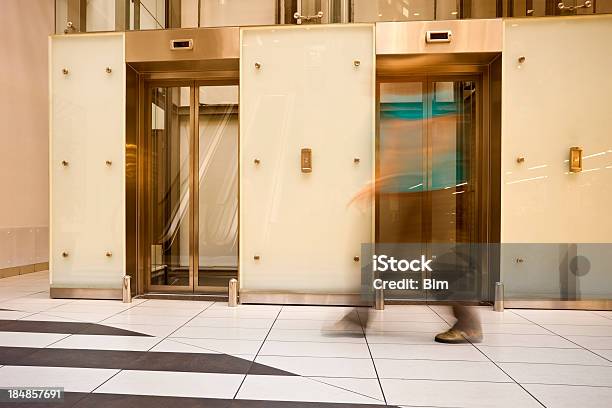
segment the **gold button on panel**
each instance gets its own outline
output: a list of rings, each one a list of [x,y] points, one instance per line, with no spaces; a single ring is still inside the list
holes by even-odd
[[[306,173],[311,173],[312,171],[312,149],[308,148],[302,148],[301,151],[301,172]]]
[[[569,168],[569,172],[576,173],[581,172],[583,168],[582,163],[582,158],[583,149],[579,147],[570,147]]]

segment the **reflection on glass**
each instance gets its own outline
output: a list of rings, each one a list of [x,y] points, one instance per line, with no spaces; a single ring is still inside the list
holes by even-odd
[[[271,25],[276,23],[276,16],[277,0],[225,0],[221,1],[217,0],[201,0],[200,7],[200,27],[207,27],[236,26],[261,25]]]
[[[189,132],[189,88],[169,87],[151,88],[150,171],[151,190],[149,203],[151,240],[151,285],[190,286],[189,271]]]
[[[474,207],[475,185],[472,168],[475,162],[476,122],[476,89],[473,81],[458,81],[456,82],[434,82],[433,86],[431,110],[432,116],[429,135],[432,154],[431,159],[431,242],[446,243],[471,242],[474,238]]]
[[[401,0],[354,0],[353,9],[354,22],[396,21],[407,21],[434,20],[435,11],[434,2],[430,0],[412,1],[408,2]]]
[[[451,291],[454,299],[478,300],[481,290],[482,266],[479,248],[469,244],[477,241],[476,197],[478,192],[475,166],[477,162],[476,151],[477,130],[476,119],[476,83],[472,81],[434,82],[430,85],[431,111],[431,119],[429,129],[429,142],[431,153],[430,198],[430,239],[432,246],[430,253],[435,259],[436,266],[430,274],[433,279],[447,280],[452,287]],[[432,291],[428,296],[443,301],[450,294],[443,291]]]
[[[130,1],[130,23],[130,30],[139,30],[162,29],[166,28],[166,2],[163,0],[142,0],[138,1]]]
[[[380,88],[380,125],[378,190],[379,196],[378,209],[379,231],[378,242],[396,243],[403,242],[423,242],[422,223],[422,211],[426,181],[423,167],[426,149],[424,142],[424,117],[426,109],[422,82],[404,82],[402,83],[381,83]]]
[[[238,219],[238,86],[201,86],[200,90],[199,131],[199,261],[198,286],[204,286],[210,290],[226,291],[229,279],[237,277],[238,253],[237,239]]]

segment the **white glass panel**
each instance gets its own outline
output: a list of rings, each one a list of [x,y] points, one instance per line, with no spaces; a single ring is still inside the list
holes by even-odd
[[[51,150],[50,161],[51,183],[51,266],[53,287],[78,287],[119,288],[124,271],[125,209],[124,166],[125,126],[123,40],[123,34],[103,34],[82,36],[53,37],[51,43],[50,77],[51,81]],[[111,68],[111,73],[106,72],[107,67]],[[63,69],[69,71],[65,76]]]
[[[241,286],[243,290],[276,290],[318,293],[354,293],[360,290],[360,264],[352,259],[360,253],[360,244],[372,241],[372,201],[369,193],[354,201],[360,191],[367,191],[373,175],[374,109],[374,68],[373,25],[353,25],[349,26],[314,26],[242,29],[241,97],[240,258]],[[312,148],[312,173],[301,172],[301,148]]]
[[[49,258],[49,227],[37,227],[35,230],[35,253],[36,263],[41,263],[48,262]]]
[[[609,41],[612,36],[612,17],[531,20],[524,19],[505,22],[503,95],[502,172],[502,242],[612,242],[612,219],[609,215],[609,204],[612,198],[612,139],[609,134],[612,124],[609,100],[612,93],[612,58]],[[569,149],[572,145],[584,148],[584,172],[569,174],[568,165]],[[527,57],[523,65],[518,62],[519,56]],[[516,163],[519,156],[525,157],[524,163]]]
[[[612,16],[554,19],[520,19],[505,21],[505,41],[503,55],[502,171],[501,234],[502,242],[531,243],[612,243],[612,218],[609,211],[612,198],[612,118],[609,100],[612,93],[612,58],[609,41],[612,36]],[[590,271],[570,274],[563,264],[567,250],[556,246],[527,245],[502,247],[502,275],[508,297],[531,297],[544,293],[554,298],[610,297],[609,261],[604,258],[611,252],[603,247],[579,245],[571,257],[586,256],[590,261]],[[570,173],[568,168],[569,150],[573,145],[584,149],[583,172]],[[524,162],[518,164],[517,157],[524,157]],[[520,56],[526,57],[523,63],[517,62]],[[567,278],[573,281],[568,289]]]
[[[36,263],[35,256],[35,235],[34,228],[28,227],[21,228],[15,228],[16,241],[17,245],[16,250],[16,265],[22,266],[23,265],[30,265]]]
[[[0,230],[0,269],[16,267],[16,247],[17,245],[16,240],[16,236],[13,228],[5,228]]]
[[[434,3],[430,0],[414,0],[410,1],[400,0],[354,0],[353,5],[354,22],[394,21],[429,20],[434,20]]]

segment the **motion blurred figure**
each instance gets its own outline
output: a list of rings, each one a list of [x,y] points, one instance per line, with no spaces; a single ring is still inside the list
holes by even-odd
[[[421,83],[387,84],[386,89],[381,88],[380,115],[379,165],[377,178],[359,191],[348,204],[365,208],[378,197],[380,243],[424,245],[439,244],[450,245],[470,242],[468,211],[471,205],[469,192],[472,187],[468,163],[474,145],[471,113],[475,110],[475,84],[468,82],[438,82],[431,95],[425,95]],[[455,303],[452,309],[457,320],[452,328],[435,336],[435,342],[452,343],[481,342],[483,337],[478,310]],[[445,273],[456,281],[465,277],[466,269],[460,266],[461,250],[457,259],[445,263],[446,271],[437,271],[439,276]],[[337,325],[349,326],[348,321],[366,328],[368,321],[368,312],[357,313],[356,309],[345,316]],[[422,233],[422,225],[428,221],[422,216],[425,203],[431,206],[429,212],[431,221],[429,237]],[[432,167],[427,174],[423,169],[423,160],[430,160]],[[428,143],[434,146],[434,152],[427,153]],[[430,104],[430,113],[424,106],[428,99]],[[423,128],[429,129],[427,136],[423,132]]]

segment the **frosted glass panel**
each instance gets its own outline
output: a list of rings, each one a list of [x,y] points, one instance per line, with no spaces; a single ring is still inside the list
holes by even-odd
[[[360,290],[360,264],[352,259],[360,254],[360,244],[372,241],[372,204],[370,195],[357,196],[372,180],[374,129],[374,68],[373,25],[354,25],[350,26],[320,26],[242,29],[241,97],[240,257],[241,289],[249,291],[277,290],[316,293],[354,293]],[[300,152],[303,148],[311,149],[312,172],[302,172]]]
[[[124,167],[124,110],[124,87],[123,34],[101,34],[53,37],[51,41],[50,77],[51,83],[51,151],[50,162],[51,184],[51,236],[50,261],[52,287],[120,288],[124,269],[125,208]]]
[[[417,0],[408,2],[401,0],[355,0],[353,4],[354,22],[390,21],[432,20],[436,19],[434,15],[435,11],[434,3],[430,0]],[[443,16],[449,18],[455,17],[455,15]],[[452,6],[448,9],[456,10]]]
[[[609,99],[612,94],[612,58],[609,41],[612,36],[612,18],[608,16],[582,18],[509,20],[505,22],[505,41],[503,53],[502,195],[501,242],[527,243],[519,246],[502,246],[502,277],[505,283],[507,297],[531,297],[539,294],[554,298],[565,297],[585,298],[610,297],[609,260],[604,257],[611,252],[609,246],[581,245],[588,243],[612,243],[612,218],[609,211],[612,198],[612,118]],[[569,150],[574,145],[584,150],[583,172],[569,173]],[[590,270],[568,273],[568,264],[582,256],[589,259]],[[580,290],[568,290],[568,277]],[[568,243],[579,244],[568,251]],[[517,157],[525,157],[522,163],[517,162]],[[520,56],[526,57],[522,64],[518,60]],[[531,243],[554,243],[546,246]]]
[[[609,204],[612,198],[612,118],[609,100],[612,93],[612,58],[609,41],[612,36],[612,17],[594,17],[532,20],[525,19],[506,21],[503,70],[502,199],[502,242],[612,242],[612,218],[609,214]],[[573,145],[584,148],[584,172],[571,174],[568,168],[569,150]],[[525,56],[526,60],[522,65],[518,61],[519,56]],[[519,156],[525,157],[524,163],[516,163]]]

